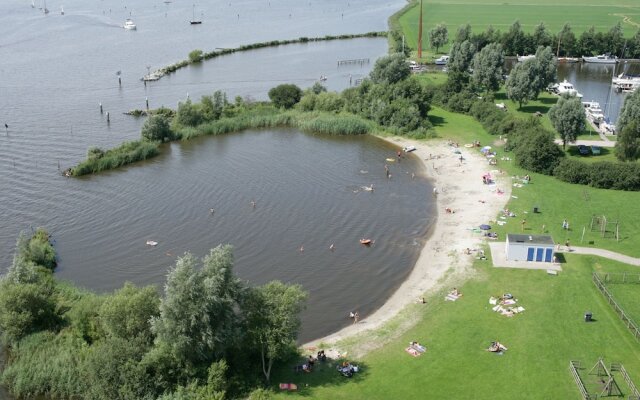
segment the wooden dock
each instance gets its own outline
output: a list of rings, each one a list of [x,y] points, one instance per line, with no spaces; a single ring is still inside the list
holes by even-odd
[[[359,59],[338,60],[337,63],[338,66],[342,65],[353,64],[358,64],[362,65],[371,63],[369,58],[362,58],[360,59]]]

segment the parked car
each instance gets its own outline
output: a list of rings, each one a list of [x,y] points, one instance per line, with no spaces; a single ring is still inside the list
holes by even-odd
[[[601,153],[601,148],[598,146],[592,145],[591,148],[591,153],[594,155],[600,155]]]
[[[591,152],[590,148],[587,146],[583,145],[579,145],[578,148],[579,154],[582,155],[589,155]]]

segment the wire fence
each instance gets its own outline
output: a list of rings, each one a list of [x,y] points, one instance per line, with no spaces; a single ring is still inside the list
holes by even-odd
[[[599,278],[606,284],[640,284],[640,273],[600,273]]]

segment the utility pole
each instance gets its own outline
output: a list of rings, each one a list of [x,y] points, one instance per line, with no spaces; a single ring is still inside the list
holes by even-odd
[[[422,44],[423,24],[423,4],[422,0],[420,0],[420,13],[419,22],[418,43],[418,59],[419,61],[422,57]]]

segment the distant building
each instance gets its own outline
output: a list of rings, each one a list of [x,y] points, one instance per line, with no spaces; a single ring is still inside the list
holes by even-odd
[[[506,259],[512,261],[527,261],[546,262],[551,263],[553,259],[555,244],[551,236],[546,235],[507,234],[506,245]]]

